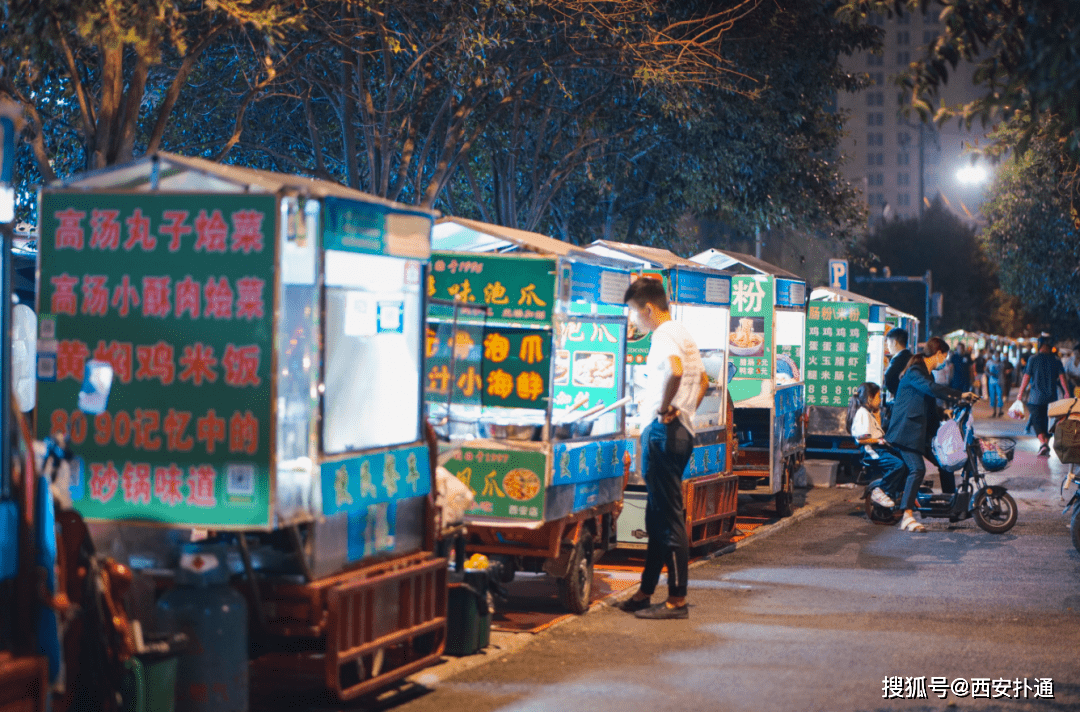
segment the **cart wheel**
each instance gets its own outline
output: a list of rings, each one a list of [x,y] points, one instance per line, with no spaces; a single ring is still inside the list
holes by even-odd
[[[565,577],[558,580],[559,595],[563,604],[567,609],[576,614],[581,614],[587,611],[590,605],[593,576],[593,539],[591,533],[583,531],[577,542],[568,573]]]

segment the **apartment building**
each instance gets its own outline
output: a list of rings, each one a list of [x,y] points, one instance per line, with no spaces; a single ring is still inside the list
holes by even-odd
[[[917,114],[907,115],[903,110],[910,102],[910,93],[896,83],[895,78],[924,53],[926,46],[937,38],[940,25],[936,15],[913,15],[873,18],[885,31],[884,50],[882,54],[859,53],[845,59],[844,68],[850,72],[866,72],[873,81],[873,86],[856,94],[844,93],[837,98],[837,107],[848,115],[841,150],[845,157],[844,174],[851,183],[861,189],[870,209],[871,223],[915,217],[940,194],[948,206],[965,221],[977,222],[988,170],[993,169],[980,161],[972,171],[971,155],[965,155],[965,144],[977,144],[988,130],[976,123],[969,132],[952,120],[941,126],[921,123]],[[972,83],[973,65],[964,65],[953,74],[939,97],[946,105],[953,105],[969,101],[977,95]]]

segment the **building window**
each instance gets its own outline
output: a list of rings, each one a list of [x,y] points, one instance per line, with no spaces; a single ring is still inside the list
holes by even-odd
[[[869,77],[873,80],[874,84],[878,86],[884,86],[884,76],[885,76],[883,72],[872,72],[874,73],[869,73]]]
[[[884,92],[867,92],[867,106],[884,106]]]
[[[902,152],[897,155],[897,164],[901,166],[906,166],[910,165],[910,156],[908,153]]]
[[[900,146],[908,146],[911,142],[911,133],[904,131],[902,131],[897,133],[897,141]]]
[[[873,67],[879,66],[883,66],[883,55],[871,53],[867,55],[867,65]]]
[[[868,202],[871,207],[878,206],[884,207],[886,204],[884,194],[880,193],[872,193],[868,195]]]
[[[880,187],[884,185],[884,174],[878,173],[868,175],[868,182],[869,186],[874,187]]]
[[[867,126],[884,126],[884,112],[867,112]]]
[[[910,206],[911,203],[910,194],[906,193],[902,193],[898,195],[898,206],[905,207]]]
[[[911,56],[910,51],[897,51],[897,63],[900,65],[906,65],[910,64],[911,60]]]
[[[899,173],[897,176],[897,184],[900,186],[910,186],[910,173]]]
[[[867,165],[872,167],[875,166],[884,166],[884,153],[867,153]]]
[[[911,17],[908,13],[902,13],[897,16],[897,24],[902,25],[910,25],[910,21]]]
[[[897,32],[897,45],[910,45],[910,32],[905,30]]]
[[[883,146],[883,133],[867,133],[867,145],[872,147],[875,146]]]

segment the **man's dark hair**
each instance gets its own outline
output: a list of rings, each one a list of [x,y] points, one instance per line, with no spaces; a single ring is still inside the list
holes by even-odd
[[[1052,350],[1053,346],[1053,338],[1049,336],[1041,336],[1038,340],[1038,348],[1041,352],[1045,349]]]
[[[887,339],[892,340],[902,347],[906,348],[908,344],[908,332],[902,328],[893,328],[886,335]]]
[[[631,283],[624,295],[624,303],[633,302],[640,306],[651,304],[663,311],[669,311],[667,295],[662,282],[654,278],[642,277]]]

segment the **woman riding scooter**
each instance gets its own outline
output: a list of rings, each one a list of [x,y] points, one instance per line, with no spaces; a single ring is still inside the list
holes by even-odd
[[[916,497],[925,475],[924,457],[929,456],[928,429],[931,422],[937,420],[936,398],[950,403],[968,395],[934,382],[929,373],[948,359],[949,347],[945,341],[937,337],[930,337],[924,346],[922,353],[913,355],[901,376],[899,388],[893,406],[886,441],[897,449],[908,470],[908,475],[901,501],[904,511],[900,527],[903,531],[922,532],[927,529],[914,518]]]

